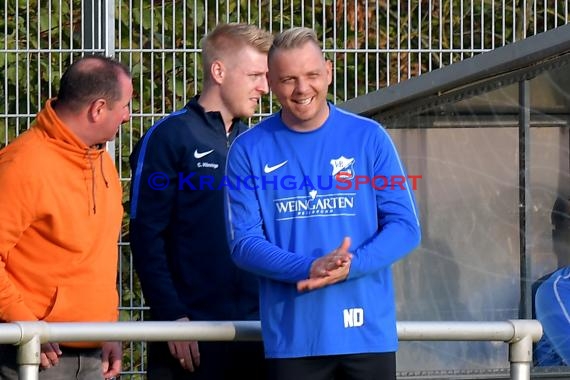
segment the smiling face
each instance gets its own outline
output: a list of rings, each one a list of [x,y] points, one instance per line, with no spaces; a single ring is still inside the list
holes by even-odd
[[[327,101],[328,87],[332,81],[332,69],[330,61],[325,60],[319,47],[311,42],[307,42],[301,46],[289,49],[280,49],[272,55],[269,64],[269,85],[282,107],[282,120],[291,129],[301,131],[309,131],[319,128],[327,119],[329,112]]]
[[[269,91],[267,80],[267,54],[261,52],[250,46],[246,46],[237,54],[223,63],[223,77],[220,81],[220,94],[222,102],[227,111],[232,118],[248,118],[252,116],[257,109],[260,98]]]

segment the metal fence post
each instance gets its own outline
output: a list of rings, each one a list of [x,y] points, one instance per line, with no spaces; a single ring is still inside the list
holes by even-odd
[[[19,379],[24,380],[37,380],[39,377],[39,370],[42,339],[46,340],[48,327],[48,323],[41,321],[15,322],[13,323],[20,328],[20,338],[18,342],[15,343],[19,345],[17,357],[17,362],[19,366]]]
[[[537,320],[510,320],[509,322],[513,324],[514,330],[513,338],[509,342],[509,355],[511,379],[514,380],[529,380],[532,361],[533,342],[538,340],[543,335],[542,326]]]
[[[39,335],[32,335],[29,339],[24,341],[19,345],[18,349],[17,362],[19,366],[19,379],[24,380],[37,380],[39,377],[39,371],[41,347],[41,343]]]

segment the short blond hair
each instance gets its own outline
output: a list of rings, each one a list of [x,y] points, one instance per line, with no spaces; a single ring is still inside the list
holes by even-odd
[[[294,27],[278,34],[274,39],[268,53],[268,60],[270,60],[277,50],[285,50],[297,48],[304,46],[308,42],[312,43],[321,50],[322,50],[317,36],[314,30],[304,27]]]
[[[248,46],[262,53],[267,54],[272,44],[273,36],[269,32],[254,25],[243,23],[223,23],[217,25],[211,32],[206,35],[202,41],[202,64],[204,73],[208,72],[212,63],[216,60],[222,58],[223,55],[232,54]]]

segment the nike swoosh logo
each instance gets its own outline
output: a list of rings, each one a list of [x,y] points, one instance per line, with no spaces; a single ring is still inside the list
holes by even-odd
[[[203,158],[204,157],[213,152],[214,152],[213,148],[212,150],[203,152],[198,152],[196,149],[194,152],[194,157],[197,159]]]
[[[267,174],[268,173],[270,173],[276,170],[285,165],[288,161],[287,160],[283,162],[273,166],[269,166],[266,164],[264,168],[264,172]]]

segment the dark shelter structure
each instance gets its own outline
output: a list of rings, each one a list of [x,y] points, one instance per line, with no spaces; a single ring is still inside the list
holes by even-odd
[[[570,25],[565,25],[389,87],[345,102],[340,107],[379,120],[390,132],[411,175],[418,176],[416,193],[423,227],[422,245],[394,268],[398,305],[398,320],[455,320],[496,321],[532,317],[532,286],[536,280],[570,261],[570,223],[565,223],[570,197]],[[399,378],[446,379],[508,379],[507,345],[500,342],[401,342],[398,357]],[[570,379],[570,367],[536,368],[532,370],[533,378]]]

